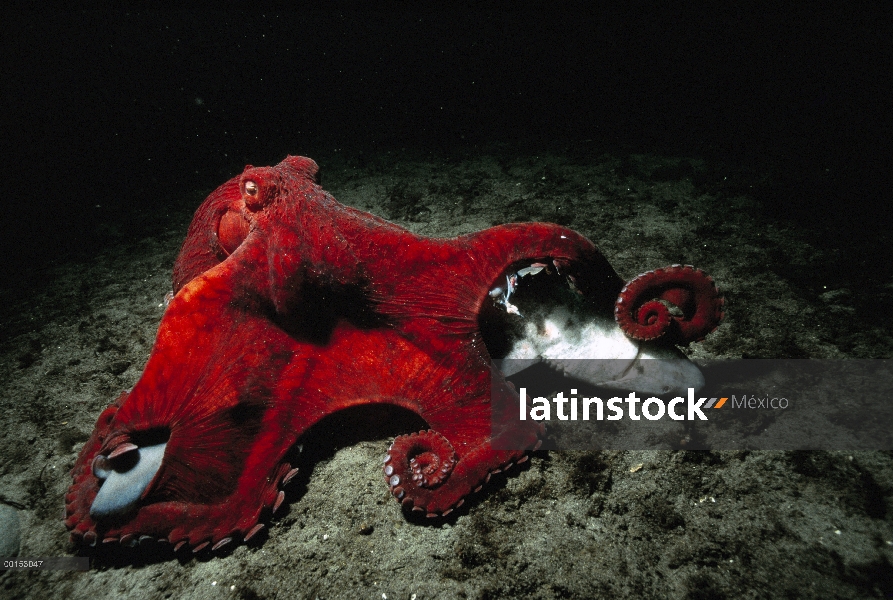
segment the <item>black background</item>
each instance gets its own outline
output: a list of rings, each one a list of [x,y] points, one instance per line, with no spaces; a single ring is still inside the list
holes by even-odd
[[[745,9],[731,2],[719,7],[684,10],[672,6],[569,12],[556,6],[538,10],[365,11],[277,13],[171,12],[149,13],[20,13],[4,15],[2,61],[4,168],[4,273],[27,278],[31,264],[89,250],[98,241],[90,232],[96,220],[133,210],[162,212],[238,173],[245,164],[275,164],[287,154],[375,153],[394,148],[439,153],[500,143],[529,152],[584,140],[620,152],[675,153],[764,168],[776,174],[775,205],[790,203],[795,216],[826,216],[880,230],[890,203],[891,73],[891,5],[878,2],[876,9],[816,9],[808,2],[793,8]]]

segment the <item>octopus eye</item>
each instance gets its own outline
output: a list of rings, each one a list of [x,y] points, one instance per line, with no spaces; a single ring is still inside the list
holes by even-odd
[[[263,208],[276,195],[276,187],[270,175],[262,173],[243,174],[240,184],[240,190],[242,199],[249,211],[254,212]],[[263,171],[260,169],[255,169],[255,171]]]

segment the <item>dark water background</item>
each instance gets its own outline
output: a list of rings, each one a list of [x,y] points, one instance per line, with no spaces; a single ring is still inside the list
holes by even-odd
[[[501,144],[506,151],[537,152],[582,143],[596,156],[600,151],[676,154],[723,161],[766,173],[758,194],[769,211],[798,221],[863,233],[886,228],[880,216],[889,214],[891,115],[891,7],[878,5],[873,10],[820,10],[807,6],[759,11],[733,7],[687,10],[674,7],[592,11],[518,10],[240,12],[26,12],[5,15],[2,58],[4,170],[8,169],[4,235],[6,275],[23,272],[44,261],[96,250],[108,242],[106,223],[129,231],[164,226],[164,215],[192,192],[211,190],[247,164],[274,164],[288,153],[318,157],[340,152],[361,164],[390,149],[447,155]]]

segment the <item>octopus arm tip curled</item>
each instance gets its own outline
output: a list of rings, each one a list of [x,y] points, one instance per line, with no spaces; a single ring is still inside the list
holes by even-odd
[[[615,319],[626,335],[636,340],[651,341],[660,339],[680,344],[701,340],[718,326],[724,315],[722,311],[724,300],[712,279],[702,271],[689,265],[673,265],[668,267],[652,270],[637,276],[624,286],[617,299],[615,306]]]

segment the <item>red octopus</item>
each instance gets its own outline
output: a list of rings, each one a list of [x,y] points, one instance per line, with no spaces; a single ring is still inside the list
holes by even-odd
[[[435,517],[450,513],[495,472],[522,461],[539,445],[543,426],[527,420],[491,430],[491,382],[495,374],[481,328],[484,316],[500,308],[492,291],[530,265],[552,266],[593,306],[608,313],[617,300],[617,320],[631,337],[650,340],[661,333],[680,343],[705,336],[720,321],[722,300],[709,278],[693,268],[674,266],[632,281],[627,287],[591,242],[571,229],[545,223],[509,224],[452,239],[424,238],[371,214],[341,205],[318,185],[317,165],[309,158],[290,156],[275,167],[251,167],[213,192],[197,211],[173,270],[173,297],[163,317],[152,352],[139,382],[102,412],[73,469],[73,483],[66,496],[66,524],[74,541],[90,546],[114,542],[130,546],[149,538],[198,551],[252,538],[284,500],[282,488],[297,473],[285,456],[306,430],[328,414],[356,405],[388,402],[417,413],[431,429],[397,437],[384,460],[384,476],[394,497],[406,507]],[[514,397],[514,391],[503,381],[492,393]],[[665,304],[675,304],[679,315],[670,315]]]

